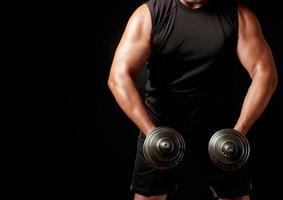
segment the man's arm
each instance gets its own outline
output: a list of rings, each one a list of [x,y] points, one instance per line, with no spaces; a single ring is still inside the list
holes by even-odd
[[[241,111],[240,116],[234,128],[244,134],[246,134],[253,124],[260,116],[263,112],[270,100],[272,95],[276,88],[278,79],[276,70],[272,54],[270,49],[262,34],[260,26],[256,17],[249,9],[240,4],[238,10],[239,28],[237,52],[240,60],[242,64],[248,72],[252,80],[251,84],[245,97]]]
[[[142,99],[135,85],[134,80],[135,77],[140,71],[145,64],[151,53],[151,31],[152,27],[150,13],[147,6],[143,4],[135,11],[129,20],[120,42],[116,50],[112,64],[108,81],[108,85],[117,102],[121,108],[126,114],[137,126],[145,136],[155,128],[155,126],[148,114]]]

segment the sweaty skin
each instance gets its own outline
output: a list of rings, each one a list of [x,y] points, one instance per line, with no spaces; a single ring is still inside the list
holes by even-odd
[[[120,42],[116,50],[110,71],[108,85],[114,97],[121,108],[131,120],[132,120],[145,136],[149,134],[156,126],[150,119],[143,101],[135,85],[134,80],[136,76],[145,64],[151,53],[151,34],[152,26],[150,13],[147,6],[143,4],[135,11],[129,20]],[[252,81],[243,103],[239,118],[234,128],[245,135],[254,123],[261,115],[269,102],[274,91],[277,85],[277,74],[271,51],[262,34],[260,26],[256,17],[250,10],[243,5],[239,4],[238,10],[239,26],[237,53],[241,63],[250,75]],[[139,194],[135,194],[135,200],[165,200],[167,195],[147,197]],[[184,0],[179,0],[184,4],[193,8],[199,8],[205,1],[198,3],[190,3]],[[223,200],[249,200],[249,196],[247,195],[242,197],[222,199]]]

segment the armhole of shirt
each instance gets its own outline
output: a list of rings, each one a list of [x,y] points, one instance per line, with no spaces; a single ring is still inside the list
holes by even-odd
[[[229,35],[226,31],[224,27],[224,26],[229,25],[232,30],[232,38],[237,44],[238,37],[238,33],[239,27],[238,29],[239,24],[238,19],[238,0],[232,0],[231,2],[227,2],[220,5],[221,9],[224,11],[223,16],[224,21],[222,21],[222,27],[225,35],[227,36]]]
[[[155,37],[156,37],[156,33],[155,29],[156,31],[155,24],[156,24],[155,21],[155,17],[153,9],[152,1],[150,0],[149,0],[146,2],[145,3],[148,8],[150,14],[151,20],[151,25],[152,25],[151,29],[152,27],[151,32],[151,43],[152,45]]]

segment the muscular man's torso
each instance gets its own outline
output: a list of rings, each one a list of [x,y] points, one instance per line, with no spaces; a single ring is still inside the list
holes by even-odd
[[[145,101],[151,118],[159,125],[169,125],[184,130],[188,130],[192,129],[197,130],[215,128],[221,126],[229,126],[229,109],[231,101],[231,89],[233,77],[233,67],[235,59],[237,35],[237,12],[236,5],[227,6],[223,4],[217,4],[211,0],[199,8],[195,9],[188,8],[178,0],[149,0],[147,3],[152,19],[152,54],[147,65],[149,77],[146,88],[146,97]]]

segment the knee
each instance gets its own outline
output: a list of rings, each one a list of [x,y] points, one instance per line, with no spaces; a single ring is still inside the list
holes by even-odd
[[[168,195],[153,196],[149,196],[149,197],[138,194],[135,194],[134,199],[135,200],[166,200],[166,196]]]
[[[135,194],[134,199],[135,200],[147,200],[147,197],[143,196],[144,195]]]
[[[232,198],[219,198],[219,200],[250,200],[249,196],[247,195],[245,196],[238,197]]]

